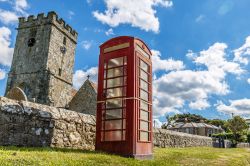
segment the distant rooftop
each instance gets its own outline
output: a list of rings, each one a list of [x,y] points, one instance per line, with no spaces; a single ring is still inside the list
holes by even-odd
[[[214,125],[203,123],[193,123],[195,122],[185,123],[181,122],[179,123],[175,123],[170,126],[172,127],[168,127],[172,129],[188,128],[204,128],[219,129],[223,129],[220,127],[218,127]]]

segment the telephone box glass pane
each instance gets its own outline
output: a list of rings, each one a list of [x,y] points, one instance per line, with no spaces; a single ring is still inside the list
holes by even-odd
[[[140,97],[144,100],[148,101],[148,93],[143,90],[140,90]]]
[[[149,123],[144,121],[140,121],[140,128],[141,130],[145,130],[148,131],[149,129]]]
[[[110,59],[108,63],[108,68],[110,68],[118,66],[122,66],[123,64],[123,57],[119,57],[119,58]]]
[[[140,117],[140,118],[147,121],[149,120],[149,112],[148,112],[141,110],[140,114],[141,112]]]
[[[115,88],[111,89],[107,89],[107,98],[111,98],[123,96],[123,88]]]
[[[148,74],[142,70],[140,70],[140,74],[142,75],[140,75],[142,79],[148,82]]]
[[[140,105],[141,109],[148,111],[149,109],[147,108],[149,108],[147,103],[142,101],[140,101]]]
[[[148,132],[140,131],[140,140],[143,141],[149,141],[149,133]]]
[[[122,140],[122,131],[106,131],[105,134],[105,141],[118,141]]]
[[[113,100],[108,100],[106,104],[106,108],[117,108],[122,107],[122,99],[111,99]]]
[[[118,86],[122,86],[123,84],[123,77],[118,77],[120,78],[108,79],[107,82],[107,88],[109,88]]]
[[[122,120],[107,120],[109,121],[105,121],[105,130],[111,130],[118,129],[122,129]]]
[[[144,81],[141,79],[140,82],[140,87],[146,91],[148,91],[148,83]]]
[[[141,60],[140,62],[140,66],[143,70],[148,72],[148,66],[145,62]]]
[[[108,74],[107,78],[116,77],[124,75],[123,74],[123,67],[119,67],[117,68],[113,68],[108,70]]]
[[[106,110],[106,119],[117,119],[122,118],[122,109],[114,109],[110,110]]]

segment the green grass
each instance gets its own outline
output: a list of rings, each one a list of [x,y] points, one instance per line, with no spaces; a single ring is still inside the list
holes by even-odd
[[[91,165],[95,166],[102,165],[121,166],[126,165],[132,166],[141,165],[145,166],[148,165],[157,165],[161,166],[166,165],[172,166],[177,165],[194,165],[200,166],[204,165],[209,166],[213,165],[224,166],[243,166],[250,165],[250,149],[224,149],[204,147],[180,148],[154,148],[154,160],[144,160],[142,161],[129,158],[124,158],[119,156],[102,153],[91,151],[73,150],[65,149],[43,148],[30,148],[8,147],[0,147],[0,166],[11,165],[43,165],[48,166],[55,165],[66,166],[71,165],[75,166],[80,165]]]

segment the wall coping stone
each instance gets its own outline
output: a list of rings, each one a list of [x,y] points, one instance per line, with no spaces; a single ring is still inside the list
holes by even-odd
[[[67,110],[62,108],[58,108],[31,102],[27,101],[18,101],[6,98],[7,97],[0,97],[0,110],[8,113],[17,114],[23,114],[30,115],[32,114],[39,117],[44,118],[53,119],[57,120],[62,118],[66,121],[68,122],[75,121],[75,119],[80,117],[84,122],[88,124],[95,125],[95,116],[76,112],[75,111]]]

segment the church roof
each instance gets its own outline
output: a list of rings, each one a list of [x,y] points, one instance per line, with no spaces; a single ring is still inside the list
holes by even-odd
[[[97,92],[97,84],[89,80],[88,80],[95,91]],[[86,79],[86,81],[87,81],[87,80]]]

